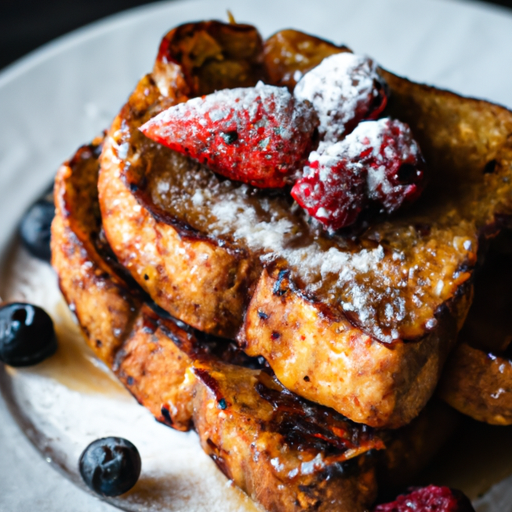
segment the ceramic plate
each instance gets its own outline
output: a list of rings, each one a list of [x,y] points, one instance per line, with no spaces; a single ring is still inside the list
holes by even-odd
[[[228,511],[254,509],[248,499],[232,487],[197,446],[195,434],[179,434],[159,424],[124,391],[83,347],[77,328],[62,301],[51,269],[27,256],[14,241],[15,228],[25,208],[48,186],[59,164],[108,125],[140,77],[151,68],[159,40],[168,29],[183,22],[210,18],[225,19],[228,7],[238,21],[254,23],[265,37],[282,28],[297,28],[349,46],[357,52],[370,55],[384,67],[409,78],[512,107],[512,17],[508,11],[475,3],[440,0],[336,0],[329,1],[271,0],[225,2],[201,0],[155,4],[117,15],[63,37],[16,63],[0,74],[0,118],[3,125],[0,140],[0,229],[1,267],[0,295],[3,299],[20,298],[43,305],[54,317],[61,343],[57,357],[30,370],[0,370],[3,397],[0,401],[0,509],[12,512],[30,510],[54,512],[67,510],[97,512],[115,510],[112,505],[101,502],[81,490],[75,463],[85,444],[96,437],[115,434],[130,438],[142,450],[143,476],[133,491],[113,504],[127,510],[209,510]],[[483,429],[473,426],[461,438],[492,437],[495,441],[490,448],[482,444],[477,464],[475,448],[458,462],[445,459],[437,468],[452,483],[465,486],[475,499],[478,512],[512,512],[512,480],[504,478],[511,473],[512,448],[509,429]]]

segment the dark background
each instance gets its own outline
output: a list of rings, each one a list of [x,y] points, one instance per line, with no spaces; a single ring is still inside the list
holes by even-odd
[[[0,0],[0,69],[34,49],[51,40],[84,25],[116,12],[140,5],[151,3],[153,0]],[[487,3],[505,6],[512,11],[512,0],[483,0]]]

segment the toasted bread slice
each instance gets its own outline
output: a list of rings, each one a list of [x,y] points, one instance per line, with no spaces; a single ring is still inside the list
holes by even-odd
[[[97,174],[97,163],[93,146],[81,148],[73,160],[59,170],[56,181],[56,215],[52,228],[52,262],[59,275],[61,289],[79,321],[88,344],[110,366],[136,398],[161,421],[184,431],[194,423],[203,447],[226,475],[268,510],[330,510],[334,503],[341,510],[362,512],[374,501],[376,493],[375,468],[364,454],[382,446],[382,441],[371,430],[355,425],[336,413],[316,406],[317,421],[304,431],[298,428],[287,431],[288,420],[299,425],[315,407],[288,393],[271,377],[262,372],[218,361],[210,354],[202,358],[200,342],[172,321],[158,316],[140,301],[138,289],[134,296],[127,287],[113,281],[112,272],[106,272],[94,238],[100,227],[99,217],[87,216],[83,212],[94,210],[94,190],[87,185]],[[350,462],[350,473],[344,464]]]
[[[187,222],[178,221],[174,227],[158,221],[132,197],[131,191],[144,193],[137,182],[142,168],[137,166],[133,169],[137,174],[121,177],[121,162],[117,157],[119,134],[128,132],[138,140],[137,144],[122,147],[127,149],[140,144],[155,147],[136,128],[160,110],[164,103],[167,107],[188,97],[214,91],[220,78],[210,81],[211,69],[222,78],[222,87],[249,86],[264,78],[263,59],[263,44],[257,31],[248,25],[227,25],[216,22],[201,22],[181,26],[173,30],[163,38],[152,74],[142,79],[126,105],[111,127],[109,140],[105,146],[99,189],[106,236],[120,262],[161,307],[188,324],[205,332],[233,339],[239,330],[249,287],[257,278],[259,270],[253,268],[252,262],[245,252],[228,246],[219,250],[217,243],[212,243],[189,226]],[[192,174],[200,167],[174,153],[176,159],[171,167],[182,169],[183,173]],[[162,163],[167,161],[170,152],[161,153]],[[162,208],[159,213],[174,223]],[[157,231],[160,227],[166,232],[162,235]],[[127,189],[127,180],[132,181]]]
[[[173,427],[182,430],[189,430],[191,422],[191,388],[180,389],[191,361],[165,336],[158,342],[159,354],[158,363],[154,365],[154,348],[152,344],[155,316],[148,307],[144,308],[136,292],[131,292],[125,282],[106,262],[98,251],[96,241],[101,228],[95,183],[97,179],[98,165],[95,153],[98,149],[100,140],[90,145],[80,148],[71,161],[61,167],[56,177],[55,188],[56,215],[52,225],[52,264],[57,271],[61,289],[71,309],[76,315],[86,340],[97,356],[116,372],[140,402],[144,405],[161,421],[165,421],[167,415],[161,410],[164,403],[173,409]]]
[[[512,337],[512,235],[509,231],[503,233],[492,242],[485,264],[476,275],[475,286],[475,298],[470,310],[465,324],[459,336],[459,344],[448,359],[439,387],[439,394],[443,399],[457,410],[478,420],[497,425],[512,425],[512,366],[510,354]]]
[[[330,237],[315,229],[285,195],[272,195],[218,177],[205,168],[144,138],[137,129],[142,123],[175,102],[198,93],[191,81],[166,81],[161,57],[152,76],[144,77],[112,125],[103,152],[99,184],[100,200],[106,236],[120,261],[161,308],[202,331],[228,337],[238,335],[247,354],[265,356],[283,385],[304,397],[336,409],[353,420],[375,426],[399,427],[417,415],[433,392],[446,357],[463,322],[471,299],[471,281],[480,235],[490,236],[512,212],[511,148],[512,114],[504,108],[410,82],[382,70],[392,95],[387,113],[409,123],[423,150],[432,177],[422,201],[409,210],[391,218],[373,219],[366,231]],[[274,35],[264,46],[266,69],[257,68],[252,81],[267,74],[275,82],[293,86],[294,62],[302,62],[301,47],[308,48],[308,61],[315,65],[315,47],[321,53],[347,50],[302,34],[303,46],[297,32]],[[279,41],[291,38],[297,53],[291,60]],[[237,75],[227,73],[223,86],[239,86]],[[168,54],[174,74],[181,64],[179,58]],[[204,23],[188,29],[200,33],[206,29]],[[177,38],[177,28],[165,40]],[[204,83],[200,92],[211,92]]]
[[[406,429],[377,433],[370,428],[352,423],[334,411],[308,402],[290,393],[268,372],[248,367],[254,364],[227,341],[198,339],[194,330],[156,313],[142,301],[148,298],[135,286],[130,286],[109,259],[101,238],[101,220],[98,214],[97,193],[93,185],[98,173],[97,153],[99,141],[91,145],[82,147],[70,162],[60,167],[55,184],[56,215],[52,228],[52,262],[58,273],[61,288],[71,308],[76,314],[87,342],[96,354],[109,365],[130,392],[162,422],[180,430],[186,430],[194,425],[203,447],[223,472],[256,501],[271,511],[330,510],[334,507],[341,512],[363,512],[375,498],[377,474],[386,487],[408,484],[412,474],[423,466],[450,434],[454,422],[448,411],[431,406]],[[390,448],[382,451],[385,442]]]
[[[506,357],[487,352],[465,343],[460,343],[454,351],[448,362],[440,383],[439,394],[447,403],[460,412],[480,421],[495,425],[512,425],[512,367],[510,357]]]

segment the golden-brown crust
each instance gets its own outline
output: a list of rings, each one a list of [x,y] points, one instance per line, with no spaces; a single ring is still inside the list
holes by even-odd
[[[247,283],[249,279],[250,266],[243,252],[231,250],[230,246],[222,247],[211,241],[184,237],[173,226],[157,221],[151,213],[140,205],[121,180],[119,164],[113,135],[122,125],[119,117],[113,124],[105,142],[101,160],[101,171],[98,185],[100,202],[105,233],[121,264],[127,269],[142,288],[163,308],[186,323],[202,331],[232,339],[241,325],[244,307],[247,300]]]
[[[313,463],[301,472],[301,464],[322,456],[322,448],[305,440],[297,450],[286,447],[282,433],[278,431],[280,424],[271,422],[272,406],[259,396],[253,382],[261,372],[219,362],[207,351],[203,356],[194,335],[179,327],[172,321],[158,316],[140,301],[140,292],[113,282],[112,274],[103,271],[96,261],[103,256],[95,247],[90,253],[84,246],[96,247],[97,218],[88,229],[80,230],[85,224],[74,215],[83,215],[88,210],[70,200],[65,210],[61,198],[68,187],[80,189],[91,177],[88,172],[97,173],[95,166],[82,159],[76,159],[60,168],[55,187],[57,204],[56,215],[52,227],[52,262],[59,276],[60,285],[66,299],[76,313],[86,340],[96,354],[106,362],[139,402],[150,410],[158,420],[180,430],[187,430],[194,423],[206,451],[239,486],[270,511],[297,511],[336,505],[346,512],[363,512],[374,500],[376,493],[375,467],[363,455],[372,449],[383,447],[380,438],[334,413],[332,421],[337,425],[340,446],[347,445],[347,449],[337,448],[318,467]],[[276,474],[275,459],[281,453],[285,456],[288,472],[297,469],[291,476]],[[233,449],[227,455],[223,464],[211,448],[215,446]],[[91,188],[84,188],[85,199],[90,207],[95,200]],[[261,459],[246,460],[244,455],[255,454],[255,446],[261,453]],[[348,474],[339,464],[350,460],[354,467]],[[87,237],[90,244],[82,244],[81,237]],[[76,227],[80,237],[72,230]],[[222,385],[214,386],[218,380]]]
[[[76,233],[83,233],[79,223],[73,220],[79,212],[85,216],[87,209],[83,207],[84,197],[76,194],[72,202],[78,207],[73,211],[69,211],[68,206],[64,200],[73,171],[72,162],[61,166],[56,176],[55,193],[56,215],[52,225],[52,265],[57,269],[60,285],[68,304],[79,320],[89,345],[106,364],[112,365],[114,355],[122,344],[125,336],[130,330],[136,314],[134,301],[119,284],[110,279],[105,278],[106,270],[99,265],[90,263],[91,254],[80,242]],[[87,168],[86,175],[97,176],[97,160],[86,156],[84,160],[76,158],[74,164]],[[89,178],[83,182],[85,194],[92,189],[87,185]],[[71,229],[71,223],[75,226],[76,232]]]
[[[376,494],[376,469],[380,470],[387,485],[402,485],[404,473],[415,471],[434,453],[450,430],[445,427],[426,444],[415,438],[439,423],[440,417],[427,411],[402,432],[376,433],[367,427],[355,425],[333,411],[305,401],[289,392],[274,378],[264,371],[245,368],[217,359],[211,350],[203,351],[193,332],[157,314],[142,303],[140,291],[121,284],[123,276],[114,281],[115,268],[105,273],[98,262],[104,255],[101,243],[94,238],[100,227],[98,216],[87,217],[88,205],[94,212],[96,196],[93,187],[85,186],[97,173],[94,151],[85,152],[60,168],[56,182],[57,212],[52,228],[53,263],[59,275],[62,291],[77,314],[86,339],[96,354],[106,362],[140,403],[148,407],[158,420],[180,430],[187,430],[193,422],[205,450],[237,485],[268,510],[278,512],[297,512],[307,510],[330,510],[334,507],[341,512],[362,512],[370,506]],[[62,203],[63,193],[71,189],[81,194],[68,194],[69,201]],[[392,448],[392,452],[383,453],[382,436]],[[233,358],[227,353],[223,354],[224,361]],[[123,329],[123,334],[115,333],[120,325]],[[75,204],[78,197],[86,204]],[[94,340],[101,335],[101,346]],[[79,276],[78,282],[70,276]]]
[[[52,226],[52,264],[58,273],[60,287],[66,300],[77,317],[86,341],[98,357],[114,370],[116,374],[142,405],[146,405],[158,419],[164,419],[161,411],[163,407],[172,408],[175,413],[172,425],[180,430],[187,430],[191,423],[191,412],[187,405],[192,401],[187,386],[180,387],[191,361],[164,336],[155,339],[155,329],[147,328],[152,325],[150,312],[138,299],[138,292],[130,293],[122,279],[103,259],[96,248],[94,238],[100,227],[99,218],[87,214],[97,206],[96,193],[88,184],[97,179],[98,169],[96,150],[98,145],[92,144],[87,151],[79,151],[71,161],[61,166],[57,174],[55,185],[56,214]],[[154,376],[158,371],[161,378],[161,386],[170,385],[167,391],[155,383]]]
[[[217,20],[183,24],[169,31],[162,40],[153,71],[163,81],[157,80],[159,85],[168,78],[164,89],[170,97],[176,97],[182,94],[189,96],[200,96],[214,91],[232,87],[233,79],[243,87],[252,86],[260,79],[265,79],[262,57],[263,43],[260,35],[254,26],[235,23],[225,24]]]
[[[335,506],[337,510],[365,510],[372,502],[376,493],[374,464],[364,457],[349,457],[348,462],[344,453],[329,454],[327,450],[323,453],[308,449],[307,443],[283,450],[275,439],[284,437],[282,431],[276,432],[273,422],[275,410],[271,403],[254,391],[262,376],[260,371],[236,369],[236,375],[231,375],[233,371],[221,364],[208,365],[196,364],[195,371],[200,374],[202,384],[196,393],[194,422],[201,439],[203,448],[234,483],[243,488],[256,501],[264,504],[268,511],[329,511]],[[369,446],[380,446],[370,435],[365,446],[348,448],[365,452]],[[290,432],[295,419],[291,410],[288,419]],[[226,401],[226,409],[219,408],[219,395]],[[299,425],[295,423],[296,435],[300,436]],[[297,465],[297,454],[302,462]],[[344,428],[343,421],[337,426]]]
[[[436,169],[418,206],[417,216],[426,215],[434,216],[437,222],[449,225],[464,222],[473,223],[472,228],[480,235],[490,236],[497,233],[504,224],[509,223],[512,215],[512,185],[510,180],[512,169],[512,112],[504,107],[481,100],[465,98],[451,92],[441,90],[422,84],[417,84],[381,69],[382,74],[392,91],[387,113],[400,119],[409,124],[430,167]]]
[[[264,46],[264,59],[265,67],[270,83],[280,86],[285,86],[292,90],[297,82],[306,72],[315,67],[326,57],[344,51],[350,51],[347,47],[336,45],[330,42],[297,30],[287,29],[277,32],[266,40]]]
[[[456,348],[449,360],[440,385],[439,394],[447,403],[459,411],[477,420],[496,425],[512,425],[512,365],[510,359],[490,354],[482,350],[472,347],[465,343],[461,343]]]
[[[192,425],[192,399],[195,392],[195,386],[188,374],[192,361],[162,330],[155,320],[156,315],[147,307],[142,307],[134,323],[131,331],[125,340],[121,348],[117,353],[112,368],[118,378],[142,405],[146,407],[155,417],[159,421],[179,430],[185,431],[190,429]]]
[[[510,231],[506,231],[493,241],[483,267],[476,276],[475,297],[464,326],[459,336],[459,344],[450,356],[445,367],[438,391],[439,396],[457,410],[477,420],[498,425],[512,425],[512,363],[510,356],[512,333],[512,293],[512,236]]]
[[[399,427],[416,415],[432,394],[442,366],[466,315],[471,297],[471,275],[476,262],[478,237],[499,230],[499,220],[512,214],[510,174],[512,155],[508,138],[512,130],[512,114],[506,109],[407,81],[382,70],[392,93],[387,113],[408,122],[423,149],[433,177],[424,199],[408,212],[375,223],[357,242],[343,241],[339,247],[331,240],[315,239],[324,249],[345,250],[349,257],[384,247],[378,268],[360,273],[336,294],[330,287],[335,278],[323,279],[310,294],[300,265],[290,266],[296,287],[301,290],[288,305],[272,293],[274,283],[262,269],[261,254],[228,237],[217,237],[208,232],[208,212],[191,208],[183,213],[169,212],[158,202],[150,179],[159,167],[188,169],[190,175],[201,172],[197,164],[143,139],[137,129],[142,122],[177,100],[160,96],[151,77],[144,78],[114,123],[103,153],[99,190],[106,235],[119,260],[158,304],[178,318],[203,331],[231,338],[239,330],[245,314],[246,324],[239,336],[249,354],[265,356],[280,379],[299,394],[335,408],[350,418],[370,425]],[[290,88],[295,79],[293,59],[284,60],[281,44],[300,54],[306,48],[307,60],[296,59],[296,71],[302,73],[316,64],[319,56],[347,50],[292,30],[274,35],[265,46],[267,72],[277,83],[279,72]],[[258,311],[262,308],[282,313],[283,323],[259,329]],[[303,338],[293,336],[293,327],[282,333],[288,315],[307,327]],[[359,290],[366,296],[364,308],[357,306]],[[328,344],[320,337],[322,328],[331,333]],[[282,332],[281,341],[272,340],[273,332]],[[272,207],[282,207],[277,199],[270,199]],[[238,85],[235,77],[228,73],[232,86]],[[378,344],[393,339],[392,347]],[[373,386],[361,386],[361,381],[372,382]],[[193,34],[193,25],[187,25],[188,34]],[[301,221],[294,218],[290,222],[298,226]],[[301,353],[301,366],[294,355]],[[321,319],[328,309],[330,319]],[[300,46],[301,37],[309,44]],[[334,332],[342,326],[344,334]],[[289,358],[281,355],[285,347]],[[173,68],[182,61],[174,59]]]
[[[456,301],[461,313],[444,308],[437,318],[439,328],[418,341],[407,343],[398,341],[391,345],[380,343],[354,326],[343,316],[332,316],[322,305],[306,299],[290,282],[285,272],[275,269],[272,274],[264,271],[246,313],[244,349],[250,356],[263,355],[283,384],[289,389],[309,399],[340,411],[349,411],[352,420],[378,427],[396,428],[407,424],[418,415],[431,395],[438,381],[446,357],[451,347],[448,340],[455,340],[458,320],[468,307],[467,300]],[[328,383],[329,393],[324,392],[324,383]],[[329,352],[324,349],[325,345],[330,347]]]

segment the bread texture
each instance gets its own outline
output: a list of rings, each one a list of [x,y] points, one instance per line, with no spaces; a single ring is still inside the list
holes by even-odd
[[[497,425],[512,425],[512,377],[511,348],[512,319],[510,313],[512,309],[512,296],[510,292],[512,288],[512,233],[506,230],[491,242],[485,264],[476,275],[475,284],[475,297],[463,328],[460,333],[457,346],[448,359],[439,386],[438,395],[457,410],[477,420]]]
[[[207,37],[217,41],[217,68],[222,70],[223,88],[242,85],[231,64],[222,69],[223,58],[231,62],[230,41],[232,26],[215,23],[188,24],[167,34],[152,73],[141,80],[109,130],[101,158],[99,196],[106,238],[120,262],[159,306],[197,330],[237,340],[249,356],[264,356],[283,385],[302,397],[333,408],[354,421],[377,427],[397,428],[413,420],[430,398],[470,306],[472,294],[472,276],[478,257],[482,257],[481,240],[495,235],[512,214],[512,113],[502,107],[411,82],[381,69],[391,95],[385,114],[408,123],[425,156],[431,180],[422,199],[408,210],[389,217],[369,217],[356,228],[331,236],[319,230],[285,194],[271,194],[218,177],[208,169],[145,138],[137,128],[164,109],[193,96],[215,90],[200,78],[210,59],[192,66],[187,51],[194,53],[194,41]],[[293,88],[295,81],[329,54],[348,50],[296,31],[282,31],[263,43],[248,26],[236,26],[237,36],[250,33],[251,53],[237,56],[252,73],[243,73],[243,85],[255,84],[259,79]]]
[[[101,139],[81,148],[74,157],[59,169],[55,185],[56,215],[52,227],[52,263],[58,274],[62,292],[78,319],[86,341],[98,357],[105,362],[140,403],[149,409],[158,420],[173,428],[184,431],[193,427],[199,435],[201,445],[227,477],[267,510],[278,512],[337,509],[341,512],[363,512],[374,502],[379,479],[388,487],[402,485],[425,464],[451,432],[454,422],[448,411],[433,405],[409,426],[401,430],[378,432],[368,427],[355,424],[334,411],[307,401],[286,390],[268,369],[260,369],[258,363],[244,355],[229,341],[205,337],[161,311],[115,262],[103,238],[95,183],[98,173],[98,156]]]
[[[114,270],[105,271],[107,264],[100,256],[94,237],[101,227],[99,217],[79,218],[85,210],[82,205],[94,206],[94,189],[88,186],[89,178],[97,177],[97,160],[94,156],[95,146],[81,148],[73,160],[59,170],[55,188],[57,212],[52,228],[53,264],[59,275],[61,289],[78,319],[87,341],[96,354],[109,365],[131,393],[161,421],[180,430],[187,430],[194,424],[204,448],[226,475],[268,510],[306,510],[310,509],[327,510],[335,503],[343,510],[362,511],[374,501],[376,493],[375,468],[368,464],[363,454],[374,448],[382,448],[382,441],[369,430],[355,425],[333,412],[331,416],[340,432],[351,432],[338,438],[339,445],[330,456],[305,437],[297,448],[290,445],[281,457],[279,447],[286,444],[279,422],[274,420],[274,405],[260,396],[256,389],[262,371],[224,363],[212,356],[202,357],[200,343],[195,337],[172,321],[158,316],[141,300],[137,289],[131,291]],[[277,396],[285,390],[267,376],[268,392]],[[341,463],[350,461],[352,467],[350,477]],[[312,469],[301,474],[301,464],[309,462]],[[297,474],[287,481],[286,476],[293,468]],[[318,454],[322,460],[322,464],[311,463]],[[277,457],[280,463],[275,467],[269,462]],[[69,191],[80,191],[80,202],[73,194]],[[222,359],[230,360],[227,351]],[[322,408],[318,408],[319,414],[325,414]]]

